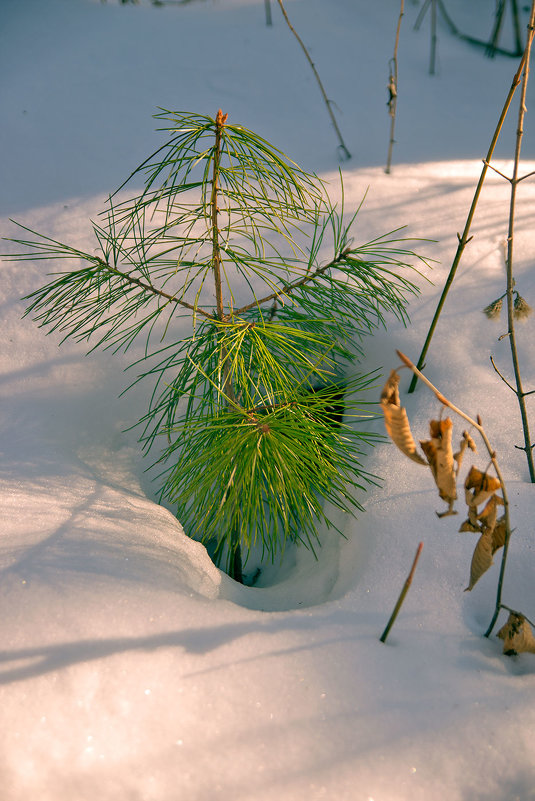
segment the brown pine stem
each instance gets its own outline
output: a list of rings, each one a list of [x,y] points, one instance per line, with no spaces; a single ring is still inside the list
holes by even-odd
[[[500,134],[511,104],[514,95],[521,79],[528,55],[526,46],[502,110],[487,153],[471,205],[462,235],[458,234],[459,244],[443,290],[417,363],[417,368],[422,369],[425,363],[425,358],[450,288],[454,279],[462,256],[466,246],[471,238],[469,234],[486,175]],[[409,387],[408,393],[414,392],[418,380],[416,372]],[[528,40],[531,41],[533,34],[532,28],[529,33]]]
[[[212,235],[212,263],[216,300],[216,310],[217,318],[221,321],[226,319],[223,294],[219,222],[218,193],[218,186],[221,156],[222,133],[228,116],[219,109],[216,118],[215,141],[213,161],[212,184],[210,203]],[[237,526],[235,526],[231,534],[231,541],[229,559],[229,576],[239,582],[243,583],[241,545]],[[222,344],[220,356],[222,367],[223,379],[221,390],[232,404],[236,401],[228,353]]]
[[[221,153],[222,132],[228,116],[219,109],[216,118],[215,141],[213,162],[212,185],[210,203],[212,246],[212,267],[214,279],[216,302],[216,313],[218,321],[223,321],[228,318],[225,313],[222,284],[222,274],[220,241],[218,195],[218,187]],[[226,348],[221,347],[221,360],[223,376],[222,389],[232,403],[236,400]]]
[[[243,306],[233,312],[235,316],[239,316],[252,308],[260,306],[273,300],[276,304],[282,297],[292,294],[291,293],[296,289],[312,281],[337,265],[340,261],[340,255],[322,267],[318,268],[312,272],[308,272],[304,277],[285,285],[279,290],[273,292],[268,295]],[[272,317],[276,311],[272,310]]]
[[[169,302],[175,303],[195,313],[213,320],[213,315],[196,306],[188,303],[182,299],[158,289],[151,284],[140,280],[110,265],[110,264],[99,258],[98,261],[100,267],[123,279],[126,283],[137,286]]]
[[[396,619],[399,612],[410,587],[423,546],[423,542],[420,542],[409,574],[405,582],[393,611],[387,625],[380,638],[381,642],[385,643],[389,633]]]
[[[299,43],[311,68],[319,88],[333,126],[339,141],[339,149],[342,155],[343,159],[348,160],[351,158],[351,154],[347,149],[332,109],[332,104],[327,95],[315,65],[307,49],[302,40],[292,25],[283,4],[282,0],[277,0],[285,20],[290,30]]]
[[[388,175],[391,170],[392,154],[395,141],[395,129],[398,89],[398,63],[397,56],[402,18],[404,14],[404,0],[401,0],[400,12],[397,25],[393,57],[391,60],[391,67],[388,87],[390,95],[388,103],[389,113],[391,119],[389,145],[385,171]]]
[[[233,546],[229,555],[228,566],[228,573],[229,577],[242,584],[244,583],[243,577],[243,573],[242,550],[239,535],[237,532],[233,532],[233,538],[232,536]]]
[[[223,115],[222,110],[219,108],[216,118],[215,141],[213,164],[211,198],[210,198],[212,246],[212,266],[214,277],[217,317],[221,321],[225,318],[222,291],[221,264],[221,254],[219,242],[219,238],[220,234],[218,224],[218,186],[221,152],[221,148],[222,130],[227,119],[227,114]]]

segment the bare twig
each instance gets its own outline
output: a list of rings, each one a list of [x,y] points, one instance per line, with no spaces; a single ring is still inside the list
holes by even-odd
[[[420,542],[409,574],[405,582],[393,611],[386,627],[380,638],[381,642],[385,643],[389,633],[395,621],[410,587],[421,552],[423,548],[423,542]]]
[[[526,95],[529,76],[530,55],[535,23],[535,0],[532,0],[532,5],[528,30],[529,30],[525,53],[526,57],[523,75],[519,106],[513,173],[510,183],[511,187],[507,247],[506,269],[507,277],[507,307],[509,342],[516,386],[516,392],[521,416],[528,467],[531,482],[535,484],[535,469],[532,450],[530,446],[531,438],[523,388],[516,342],[514,304],[514,290],[515,282],[513,272],[513,254],[516,196],[519,179],[520,159],[526,109]]]
[[[398,350],[397,354],[404,364],[411,369],[416,376],[431,389],[439,401],[465,420],[478,431],[484,443],[497,476],[500,483],[504,508],[505,536],[499,577],[498,582],[495,608],[493,616],[485,635],[486,637],[490,636],[502,606],[502,599],[503,582],[511,533],[508,496],[504,480],[494,451],[483,427],[479,414],[476,421],[447,399],[412,362],[408,357]]]
[[[511,384],[503,375],[495,363],[493,356],[491,354],[490,359],[490,360],[495,371],[506,385],[514,392],[516,393],[515,389]]]
[[[425,362],[425,358],[450,288],[452,284],[465,248],[471,238],[469,233],[487,172],[499,137],[510,107],[513,97],[520,82],[529,54],[527,44],[514,77],[490,144],[487,155],[483,163],[483,168],[475,192],[462,235],[458,236],[459,242],[455,256],[427,335],[417,365],[421,369]],[[415,373],[409,388],[409,393],[413,393],[417,383],[417,377]],[[533,27],[531,26],[529,31],[528,40],[530,44],[533,37]],[[535,4],[535,0],[533,0],[532,11]]]
[[[391,120],[389,145],[385,171],[388,175],[391,169],[392,153],[395,140],[394,136],[395,130],[398,89],[398,62],[397,57],[400,33],[401,23],[404,12],[404,0],[401,0],[400,11],[397,26],[393,56],[390,62],[390,71],[388,89],[389,93],[388,108]]]
[[[307,49],[302,40],[292,25],[282,2],[282,0],[277,0],[286,22],[290,30],[294,35],[303,51],[316,79],[333,126],[337,135],[339,142],[339,150],[344,160],[350,160],[351,154],[348,150],[345,144],[332,109],[332,103],[329,99],[326,93],[322,82],[312,59]]]
[[[510,182],[511,182],[512,179],[500,171],[495,167],[489,163],[485,161],[483,162],[492,170],[506,180]]]
[[[528,617],[514,609],[504,604],[501,604],[501,608],[508,611],[513,615],[522,616],[531,626],[535,628],[535,623],[531,621]]]

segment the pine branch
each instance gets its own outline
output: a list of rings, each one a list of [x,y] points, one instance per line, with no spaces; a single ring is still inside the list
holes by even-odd
[[[174,303],[193,312],[209,319],[214,319],[214,315],[205,311],[197,305],[193,305],[175,296],[158,289],[151,284],[142,281],[113,267],[98,257],[97,261],[100,267],[110,272],[111,274],[116,275],[129,284],[137,286],[145,291],[150,292],[153,296],[164,298],[166,301]]]

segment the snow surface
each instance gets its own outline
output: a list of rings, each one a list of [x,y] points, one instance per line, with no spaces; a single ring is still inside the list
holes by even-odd
[[[44,283],[45,264],[3,262],[0,293],[2,313],[0,498],[1,502],[0,787],[1,801],[213,801],[292,801],[328,799],[339,801],[529,801],[535,799],[535,662],[532,654],[503,657],[499,639],[482,637],[493,611],[499,560],[471,593],[464,593],[475,535],[456,533],[462,517],[436,519],[441,506],[429,474],[385,443],[370,454],[366,467],[384,480],[365,497],[366,514],[342,522],[347,540],[330,534],[316,561],[300,549],[259,588],[238,587],[211,564],[203,547],[187,538],[172,513],[156,504],[134,432],[123,433],[144,407],[143,391],[119,398],[127,359],[63,344],[22,319],[22,296]],[[262,0],[206,0],[158,8],[83,0],[2,0],[2,96],[0,221],[2,236],[17,236],[9,217],[54,236],[92,248],[88,219],[98,213],[106,197],[159,142],[151,116],[159,106],[214,115],[219,107],[327,179],[337,177],[336,139],[307,63],[273,2],[274,26],[266,27]],[[368,342],[364,369],[396,367],[396,346],[416,360],[462,231],[484,157],[518,60],[488,57],[439,26],[438,75],[429,76],[429,13],[418,33],[412,29],[420,4],[407,1],[399,54],[399,101],[393,173],[383,173],[389,133],[385,90],[399,7],[396,0],[285,0],[289,15],[312,54],[335,108],[352,160],[343,164],[347,205],[355,208],[369,187],[356,232],[363,240],[407,224],[407,235],[431,239],[417,248],[438,262],[411,309],[412,326],[392,325]],[[459,407],[482,416],[507,480],[514,528],[503,601],[535,619],[533,488],[528,481],[517,401],[489,365],[491,353],[505,376],[512,374],[503,322],[489,323],[480,310],[505,290],[502,244],[507,232],[509,185],[494,172],[487,179],[468,246],[428,356],[427,374]],[[529,178],[518,187],[516,288],[535,304],[533,257],[534,183]],[[495,2],[449,0],[446,6],[460,29],[486,38],[491,30]],[[379,640],[420,541],[425,545],[411,591],[385,646]],[[425,437],[427,420],[439,410],[431,394],[423,388],[404,398],[417,437]],[[525,388],[535,388],[532,317],[518,331]],[[517,103],[498,146],[496,168],[509,172],[514,146]],[[527,113],[523,171],[535,170],[535,128]],[[528,92],[528,111],[534,107],[533,81]]]

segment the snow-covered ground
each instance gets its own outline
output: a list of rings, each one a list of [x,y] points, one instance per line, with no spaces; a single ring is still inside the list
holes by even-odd
[[[409,462],[389,443],[375,449],[365,466],[384,480],[365,497],[366,513],[343,524],[347,540],[330,534],[316,561],[300,550],[261,588],[238,587],[212,565],[203,547],[187,538],[173,515],[158,505],[133,432],[123,433],[144,407],[143,392],[123,396],[125,358],[59,343],[22,318],[24,295],[44,283],[44,262],[0,262],[2,325],[1,371],[0,558],[2,609],[0,653],[0,794],[2,801],[316,801],[533,801],[535,797],[535,656],[504,657],[497,637],[483,638],[493,610],[499,559],[471,593],[464,593],[476,535],[457,533],[463,515],[438,520],[434,512],[443,508],[427,470]],[[2,95],[0,233],[16,236],[10,217],[52,236],[92,248],[88,220],[101,210],[105,198],[160,141],[152,115],[160,107],[215,115],[218,108],[270,140],[306,168],[336,180],[336,140],[311,72],[273,1],[274,27],[265,27],[263,0],[207,0],[157,7],[88,0],[3,0],[0,57]],[[386,86],[399,8],[398,0],[285,0],[289,16],[309,49],[331,98],[352,160],[343,164],[347,206],[356,207],[369,186],[356,231],[364,240],[406,224],[407,235],[429,239],[416,248],[438,262],[410,310],[412,325],[406,329],[395,323],[368,342],[365,369],[396,367],[395,347],[416,360],[462,231],[492,133],[518,60],[485,57],[483,51],[453,37],[440,21],[437,76],[428,75],[430,11],[418,33],[412,29],[421,3],[407,1],[400,42],[398,122],[392,175],[384,175],[389,126]],[[505,291],[502,242],[507,234],[509,185],[495,173],[489,173],[466,252],[428,355],[426,373],[461,409],[482,416],[507,481],[514,530],[503,601],[535,619],[533,521],[535,503],[528,479],[517,400],[489,365],[491,353],[505,376],[512,375],[504,320],[490,323],[480,310]],[[517,290],[535,304],[534,242],[535,191],[533,178],[519,184],[516,256]],[[491,31],[494,0],[447,0],[447,8],[460,30],[485,38]],[[427,438],[427,421],[440,410],[424,387],[406,397],[407,375],[402,376],[403,397],[417,438]],[[411,591],[385,646],[379,640],[420,541],[425,545]],[[534,322],[532,317],[517,331],[525,388],[535,389]],[[535,170],[534,82],[528,92],[523,171]],[[496,168],[510,173],[517,103],[497,149]],[[483,470],[487,457],[473,458]]]

